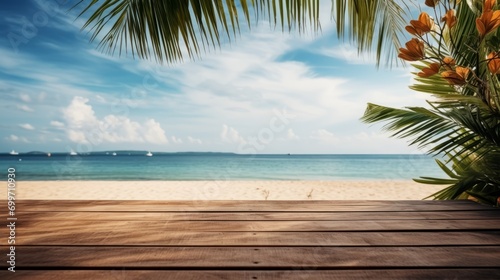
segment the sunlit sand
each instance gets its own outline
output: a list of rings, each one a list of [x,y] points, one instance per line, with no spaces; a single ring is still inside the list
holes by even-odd
[[[443,188],[443,186],[424,185],[408,180],[387,180],[385,181],[18,181],[16,189],[16,200],[26,199],[69,200],[417,200],[422,199]],[[4,196],[6,198],[6,188],[3,188]]]

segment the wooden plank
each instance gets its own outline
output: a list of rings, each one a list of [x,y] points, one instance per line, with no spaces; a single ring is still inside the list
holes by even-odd
[[[16,245],[84,245],[88,246],[111,245],[159,246],[414,246],[441,246],[500,245],[500,231],[486,232],[361,232],[178,232],[170,232],[158,231],[145,233],[141,231],[137,232],[128,230],[95,233],[83,232],[76,233],[58,232],[35,233],[29,231],[20,233],[17,237]]]
[[[343,268],[360,268],[364,269],[373,268],[458,268],[462,267],[473,268],[499,268],[500,260],[500,246],[433,247],[278,247],[104,247],[68,246],[60,247],[18,246],[16,250],[16,266],[24,269],[45,268],[101,268],[119,267],[142,268],[222,268],[257,269],[286,268],[290,269],[299,268],[320,268],[324,269]],[[3,262],[2,266],[6,267],[7,263]]]
[[[53,220],[84,220],[101,221],[105,220],[122,221],[156,221],[177,220],[194,221],[213,220],[239,221],[252,220],[281,221],[327,220],[331,221],[348,220],[402,220],[415,220],[419,219],[440,220],[446,219],[463,220],[476,220],[481,219],[496,220],[500,220],[500,210],[490,210],[488,211],[433,211],[411,212],[305,212],[247,212],[243,213],[221,212],[209,213],[211,212],[192,212],[188,213],[168,212],[32,212],[28,211],[24,212],[17,212],[16,217],[21,221],[31,222],[36,220],[40,221]],[[0,220],[6,220],[7,214],[0,215]]]
[[[56,202],[51,200],[23,200],[16,203],[16,207],[17,211],[32,211],[36,212],[51,211],[63,212],[64,211],[116,211],[135,212],[139,211],[162,212],[247,212],[255,212],[278,211],[302,212],[341,211],[355,212],[362,211],[440,211],[487,210],[491,211],[494,208],[467,201],[453,201],[441,203],[443,201],[409,201],[404,203],[387,201],[376,204],[370,202],[362,201],[357,202],[335,201],[123,201],[125,200],[116,201],[60,200]]]
[[[385,220],[363,221],[159,221],[155,222],[147,221],[101,221],[97,223],[93,221],[81,221],[63,220],[26,222],[19,219],[16,223],[17,227],[22,228],[24,232],[41,233],[65,233],[70,234],[87,233],[100,234],[110,232],[126,232],[131,231],[135,232],[182,231],[214,231],[218,232],[237,231],[257,232],[262,231],[278,231],[282,232],[293,231],[432,231],[436,230],[449,231],[480,230],[500,230],[500,223],[496,220]],[[0,232],[8,230],[5,226]]]
[[[123,268],[117,267],[118,268],[106,270],[20,270],[15,273],[4,271],[0,272],[0,279],[40,280],[55,279],[75,280],[86,279],[122,279],[126,280],[135,279],[196,280],[202,279],[207,280],[233,279],[252,280],[256,279],[261,280],[275,280],[279,279],[300,280],[312,279],[317,280],[344,279],[420,279],[426,280],[431,279],[479,279],[484,280],[500,278],[500,269],[423,269],[419,270],[413,269],[397,269],[391,270],[387,269],[373,270],[368,269],[360,270],[313,270],[299,267],[295,269],[274,271],[252,270],[243,271],[237,270],[204,270],[200,271],[170,270],[124,270]]]

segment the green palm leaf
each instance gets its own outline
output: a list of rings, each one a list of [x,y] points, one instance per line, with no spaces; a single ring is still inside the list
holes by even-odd
[[[401,7],[401,2],[393,0],[333,0],[334,4],[333,15],[334,13],[338,33],[340,38],[348,37],[353,42],[357,43],[359,48],[359,52],[365,52],[375,49],[378,65],[382,58],[384,51],[386,55],[386,63],[390,65],[393,61],[398,62],[395,58],[400,45],[406,23],[404,18],[406,11]]]
[[[116,51],[136,54],[141,58],[147,58],[154,57],[157,61],[172,63],[183,59],[182,44],[190,58],[199,56],[202,51],[219,46],[224,38],[232,40],[240,30],[240,17],[243,16],[249,27],[251,22],[251,12],[258,18],[261,13],[275,23],[280,22],[282,27],[290,30],[294,27],[300,31],[305,31],[307,21],[313,30],[319,30],[319,0],[266,0],[239,1],[229,0],[121,0],[86,1],[82,0],[75,7],[84,6],[79,16],[91,13],[82,29],[89,29],[92,33],[91,40],[100,39],[99,46],[104,51],[112,54]]]
[[[240,31],[241,16],[249,27],[261,17],[268,19],[275,26],[279,25],[283,31],[295,29],[302,33],[309,28],[314,32],[320,31],[320,0],[160,0],[96,0],[88,1],[82,0],[74,7],[83,7],[80,16],[91,14],[82,29],[88,29],[92,33],[91,40],[99,40],[99,48],[108,53],[129,52],[144,59],[153,58],[160,62],[172,63],[183,59],[183,46],[190,58],[198,57],[203,51],[220,46],[224,39],[233,40]],[[399,47],[405,25],[404,16],[406,12],[397,0],[332,0],[332,11],[340,38],[348,37],[352,42],[357,43],[360,52],[375,50],[378,63],[382,60],[382,54],[386,53],[386,63],[397,62],[396,53]]]
[[[412,140],[411,145],[417,145],[433,155],[444,155],[448,157],[447,163],[437,161],[438,165],[451,179],[444,179],[425,177],[414,180],[421,183],[434,184],[444,184],[450,186],[431,196],[437,199],[455,199],[464,198],[470,195],[483,202],[491,202],[493,198],[500,196],[500,118],[476,97],[456,95],[449,95],[431,104],[433,109],[419,108],[395,109],[377,105],[369,104],[362,120],[369,123],[384,121],[386,130],[393,131],[393,136]],[[488,193],[484,192],[488,186]]]

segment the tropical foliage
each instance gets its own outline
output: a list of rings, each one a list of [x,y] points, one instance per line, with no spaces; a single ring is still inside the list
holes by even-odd
[[[386,55],[385,63],[397,62],[396,57],[414,63],[416,84],[411,89],[433,95],[428,108],[417,108],[395,109],[369,103],[362,120],[370,123],[383,121],[387,123],[385,128],[394,132],[395,137],[410,138],[412,145],[416,145],[434,155],[443,155],[447,160],[437,162],[450,178],[442,179],[423,177],[415,181],[448,186],[433,196],[438,199],[459,199],[471,196],[485,203],[498,205],[500,194],[500,100],[499,96],[500,52],[500,40],[498,29],[500,25],[500,11],[496,0],[414,0],[410,1],[394,0],[332,0],[332,15],[340,38],[346,38],[357,44],[360,52],[375,50],[378,63],[382,61],[382,54]],[[272,27],[280,26],[282,30],[305,32],[310,28],[314,33],[320,30],[320,0],[103,0],[81,1],[76,6],[83,7],[80,15],[91,14],[83,27],[92,33],[91,39],[100,41],[99,46],[106,52],[129,52],[142,58],[154,58],[159,62],[172,63],[183,59],[184,55],[194,58],[211,49],[220,46],[224,40],[235,40],[242,24],[249,27],[260,18],[268,20]],[[412,14],[411,4],[424,7],[430,14],[423,12],[417,18],[406,23],[407,15]],[[413,36],[402,48],[399,44],[405,36]]]
[[[433,196],[438,199],[462,199],[470,196],[484,203],[496,205],[500,196],[500,86],[498,74],[500,74],[500,41],[497,30],[500,25],[500,11],[495,0],[487,0],[481,3],[469,1],[425,1],[433,10],[436,16],[441,11],[445,11],[440,21],[436,21],[423,11],[417,20],[412,20],[406,29],[414,37],[400,50],[399,57],[405,60],[415,62],[417,83],[411,87],[415,90],[434,95],[434,100],[429,101],[430,108],[418,108],[396,109],[370,104],[362,119],[367,122],[388,121],[385,128],[394,132],[393,136],[412,139],[411,144],[417,145],[435,155],[444,155],[447,161],[436,161],[450,178],[444,179],[423,177],[415,181],[423,183],[449,185]]]

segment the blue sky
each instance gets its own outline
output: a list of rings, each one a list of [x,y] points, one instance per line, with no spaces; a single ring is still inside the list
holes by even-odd
[[[377,125],[366,125],[359,121],[368,102],[396,107],[413,106],[424,106],[426,96],[409,90],[408,86],[411,82],[410,68],[377,69],[370,57],[359,58],[354,46],[337,41],[329,17],[330,6],[322,8],[322,33],[316,36],[291,34],[271,30],[266,22],[261,22],[249,32],[245,31],[232,44],[224,43],[221,49],[202,55],[201,59],[163,66],[151,61],[134,59],[129,56],[109,56],[96,49],[96,43],[89,43],[89,35],[80,31],[84,19],[75,20],[75,12],[67,12],[69,5],[59,0],[37,1],[5,1],[1,3],[0,85],[1,107],[0,152],[41,150],[46,151],[98,151],[120,149],[131,149],[173,152],[180,151],[210,151],[248,153],[416,153],[416,148],[408,147],[405,140],[390,139]]]

